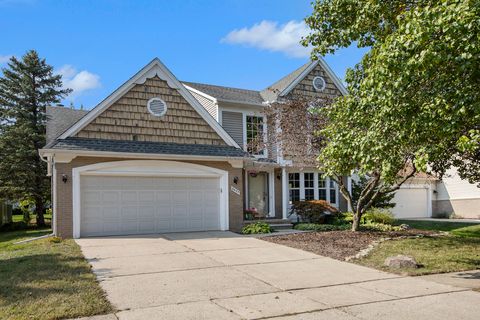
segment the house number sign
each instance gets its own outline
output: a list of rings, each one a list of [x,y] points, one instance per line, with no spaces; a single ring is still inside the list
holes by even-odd
[[[231,191],[238,195],[240,195],[240,190],[236,188],[233,186],[231,186]]]

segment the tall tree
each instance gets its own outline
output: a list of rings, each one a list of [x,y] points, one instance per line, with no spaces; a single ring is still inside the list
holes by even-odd
[[[429,171],[440,176],[453,165],[457,167],[461,176],[473,182],[479,182],[480,124],[480,15],[480,2],[473,0],[395,0],[389,1],[373,0],[316,0],[312,15],[305,20],[312,32],[303,40],[303,44],[314,46],[313,57],[334,52],[338,49],[355,43],[360,47],[370,47],[369,51],[355,68],[347,72],[349,96],[340,99],[322,111],[329,120],[328,125],[321,132],[327,140],[326,147],[321,150],[319,158],[321,167],[330,175],[342,176],[356,171],[369,178],[354,209],[354,230],[361,216],[380,195],[393,192],[418,171]],[[340,180],[342,195],[352,204],[351,195]]]
[[[50,195],[50,185],[49,180],[46,176],[46,164],[39,157],[38,150],[45,145],[46,115],[46,106],[58,103],[65,96],[70,93],[71,89],[62,89],[61,76],[53,74],[53,67],[47,64],[45,59],[41,59],[36,51],[30,50],[20,60],[14,57],[11,58],[6,68],[2,68],[3,75],[0,79],[0,198],[4,198],[17,201],[27,199],[32,201],[35,205],[36,220],[38,226],[45,226],[44,216],[45,204]]]

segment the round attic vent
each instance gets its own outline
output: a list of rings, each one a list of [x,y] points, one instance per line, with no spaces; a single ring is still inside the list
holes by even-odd
[[[313,85],[316,91],[323,91],[325,89],[326,85],[326,83],[323,77],[318,76],[313,79]]]
[[[164,116],[167,110],[167,106],[165,102],[161,99],[157,97],[150,99],[147,103],[147,108],[150,113],[155,116],[159,117]]]

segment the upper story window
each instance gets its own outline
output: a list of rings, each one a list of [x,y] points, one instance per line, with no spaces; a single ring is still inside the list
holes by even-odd
[[[245,120],[246,126],[245,130],[247,151],[254,155],[261,156],[265,156],[264,139],[264,117],[261,116],[247,115]]]

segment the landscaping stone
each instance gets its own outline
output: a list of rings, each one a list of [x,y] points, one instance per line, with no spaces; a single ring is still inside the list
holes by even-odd
[[[389,257],[386,259],[384,265],[391,268],[397,268],[395,269],[404,268],[417,268],[420,266],[419,265],[413,257],[402,255],[396,255],[398,256]]]

